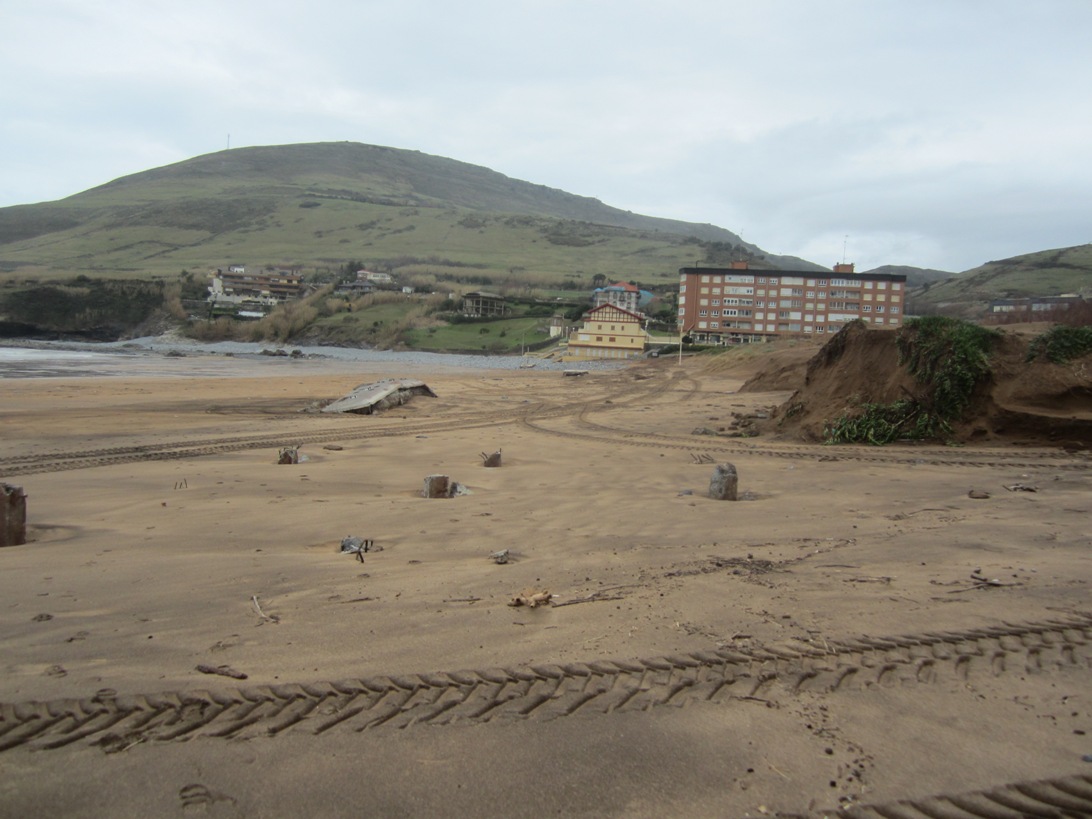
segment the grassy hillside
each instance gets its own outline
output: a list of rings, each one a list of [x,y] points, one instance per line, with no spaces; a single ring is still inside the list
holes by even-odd
[[[351,260],[427,280],[458,280],[474,273],[496,283],[555,284],[567,278],[589,279],[596,274],[651,284],[673,280],[680,266],[746,257],[769,266],[816,267],[801,260],[767,255],[721,228],[636,215],[588,198],[513,179],[482,167],[417,152],[351,143],[319,143],[223,151],[125,177],[56,202],[0,209],[0,280],[70,277],[76,275],[143,278],[176,276],[183,270],[202,272],[239,262],[252,268],[289,267],[320,278]]]
[[[927,284],[931,286],[958,275],[952,272],[933,269],[926,269],[908,266],[890,265],[885,265],[865,272],[876,274],[888,274],[905,275],[907,279],[907,287],[911,289],[920,288]]]
[[[970,317],[980,315],[990,301],[997,298],[1017,298],[1033,296],[1049,296],[1074,293],[1092,297],[1092,245],[1081,245],[1076,247],[1048,250],[990,262],[938,283],[926,284],[911,295],[913,308],[923,312],[939,312]]]

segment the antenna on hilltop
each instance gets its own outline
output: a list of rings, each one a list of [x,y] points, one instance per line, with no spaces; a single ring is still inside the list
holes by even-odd
[[[226,149],[230,151],[230,133],[228,133],[227,136],[227,144]]]

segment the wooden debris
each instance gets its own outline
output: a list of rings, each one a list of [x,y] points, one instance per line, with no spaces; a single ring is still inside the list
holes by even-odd
[[[1001,582],[1000,580],[988,578],[981,574],[981,569],[976,568],[971,573],[970,578],[972,585],[966,588],[958,589],[946,593],[955,594],[969,591],[993,588],[1022,586],[1024,584],[1017,582],[1009,583]]]
[[[0,482],[0,547],[24,545],[26,541],[26,501],[27,497],[22,487]]]
[[[1022,483],[1017,483],[1009,485],[1005,485],[1004,488],[1011,492],[1021,491],[1028,492],[1037,492],[1038,490],[1036,486]]]
[[[502,454],[501,450],[500,448],[492,454],[488,454],[484,452],[480,453],[484,467],[493,468],[501,466]]]
[[[613,594],[600,590],[584,597],[575,598],[563,601],[551,600],[552,607],[559,607],[584,603],[603,601],[618,600],[623,599],[624,596],[619,594]]]
[[[213,666],[205,664],[200,664],[196,666],[196,670],[202,673],[206,674],[223,676],[241,680],[249,678],[247,674],[236,670],[227,665]]]

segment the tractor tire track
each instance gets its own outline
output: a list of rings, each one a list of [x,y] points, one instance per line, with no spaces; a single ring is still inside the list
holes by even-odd
[[[603,407],[585,405],[576,418],[576,424],[588,432],[553,429],[540,423],[546,416],[530,415],[519,420],[523,425],[540,433],[568,438],[650,448],[681,450],[693,453],[708,452],[799,460],[830,461],[842,460],[860,463],[920,465],[985,468],[1030,469],[1048,467],[1053,470],[1080,471],[1092,469],[1092,462],[1060,452],[1043,451],[1030,460],[1026,453],[1012,455],[996,451],[979,451],[980,458],[954,458],[946,453],[924,450],[902,453],[871,454],[876,448],[870,447],[832,449],[827,447],[763,446],[741,442],[731,443],[703,437],[697,441],[683,436],[627,430],[590,421],[587,416],[593,411],[602,413]]]
[[[122,695],[107,689],[90,698],[0,704],[0,751],[23,747],[45,751],[89,739],[109,752],[143,740],[172,741],[199,737],[273,737],[292,730],[318,735],[332,730],[361,731],[512,719],[556,719],[576,714],[608,714],[704,701],[718,703],[795,695],[801,692],[833,693],[858,687],[928,684],[944,680],[963,681],[978,675],[1045,673],[1060,669],[1087,671],[1092,665],[1092,614],[1067,619],[951,632],[825,642],[823,647],[771,648],[746,651],[719,650],[640,660],[598,660],[593,662],[376,677],[333,682],[247,686],[231,690]]]
[[[252,449],[273,449],[289,445],[321,444],[344,440],[361,440],[481,428],[518,422],[529,414],[544,418],[564,417],[581,411],[589,399],[585,397],[580,400],[553,405],[539,403],[484,413],[479,411],[398,425],[367,426],[354,429],[328,428],[313,432],[291,432],[275,435],[225,437],[79,451],[3,457],[0,461],[0,476],[18,476],[107,466],[143,461],[188,459]],[[630,402],[664,393],[670,385],[659,381],[647,384],[641,379],[590,400]]]
[[[903,800],[872,806],[853,806],[830,811],[825,815],[836,815],[852,819],[950,819],[954,817],[978,817],[982,819],[1024,819],[1028,817],[1092,817],[1092,775],[1078,775],[1068,777],[1010,784],[973,792],[932,796],[923,799]]]

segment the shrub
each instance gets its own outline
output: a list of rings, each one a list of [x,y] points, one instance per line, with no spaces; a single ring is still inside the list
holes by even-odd
[[[900,440],[919,440],[947,437],[951,431],[951,422],[960,419],[971,402],[976,386],[990,374],[989,353],[999,333],[970,323],[941,316],[910,319],[896,335],[900,365],[904,365],[924,392],[918,397],[902,399],[888,404],[866,403],[826,424],[824,432],[827,443],[865,443],[880,445]],[[830,344],[836,344],[841,332]]]
[[[1027,357],[1029,362],[1040,356],[1044,356],[1052,363],[1060,364],[1088,354],[1092,351],[1092,326],[1069,326],[1057,325],[1034,339],[1029,346]]]

